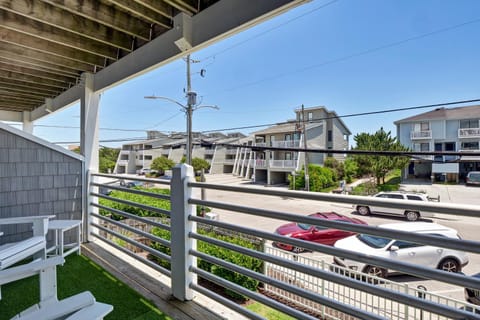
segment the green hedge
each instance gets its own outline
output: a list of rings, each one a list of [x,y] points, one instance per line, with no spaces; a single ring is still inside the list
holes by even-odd
[[[198,251],[229,262],[236,265],[241,266],[256,272],[263,273],[262,261],[258,259],[221,247],[197,240],[197,249]],[[197,264],[199,268],[246,288],[252,291],[256,291],[259,285],[258,281],[225,268],[211,263],[201,259],[197,259]],[[222,234],[217,231],[209,231],[198,227],[198,233],[206,236],[255,250],[262,250],[262,246],[260,242],[250,239],[227,233]],[[171,236],[169,231],[158,228],[154,228],[151,233],[166,240],[170,240]],[[153,243],[151,247],[167,255],[171,255],[171,249],[158,243]],[[170,262],[153,257],[151,258],[165,268],[170,270]],[[245,300],[247,298],[230,290],[226,289],[226,294],[234,298]]]
[[[262,274],[262,261],[239,253],[234,251],[206,243],[201,241],[197,241],[197,249],[201,252],[246,268]],[[197,230],[200,234],[244,247],[259,250],[263,250],[263,243],[256,238],[248,238],[242,235],[219,229],[208,229],[202,228],[200,224]],[[198,258],[198,267],[213,274],[240,285],[255,292],[259,284],[258,281],[216,265],[210,263]],[[109,196],[163,209],[170,210],[170,201],[130,193],[121,191],[113,191]],[[164,216],[151,211],[105,199],[100,198],[98,202],[102,205],[143,217]],[[151,234],[170,241],[171,236],[170,232],[166,230],[158,228],[153,228]],[[171,256],[171,249],[155,242],[150,245],[151,247],[161,252]],[[162,194],[170,194],[170,190],[153,188],[149,189],[139,187],[135,189]],[[166,269],[171,269],[170,262],[150,256],[150,258]],[[107,210],[101,209],[99,214],[106,215],[111,215],[112,219],[121,220],[122,216],[113,214]],[[245,298],[231,291],[225,292],[235,298]],[[201,212],[201,207],[197,205],[197,216]],[[205,208],[205,212],[209,212],[211,208]],[[168,220],[163,223],[169,223]]]
[[[114,190],[110,195],[112,197],[121,199],[161,209],[170,210],[170,201],[142,195],[135,194],[127,192]],[[144,217],[150,217],[165,216],[149,210],[143,209],[132,205],[128,205],[114,201],[101,198],[99,198],[99,204],[105,206],[139,216]],[[134,189],[139,190],[147,191],[152,193],[168,195],[170,194],[170,190],[168,189],[135,187]],[[100,209],[100,214],[106,216],[111,215],[112,219],[117,220],[121,220],[125,218],[123,216],[114,214],[109,211],[104,209]]]

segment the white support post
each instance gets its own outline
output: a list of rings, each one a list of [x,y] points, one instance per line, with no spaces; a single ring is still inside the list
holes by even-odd
[[[22,128],[23,131],[29,133],[29,134],[33,134],[34,125],[32,121],[31,122],[30,112],[26,111],[23,111],[22,114],[23,125]]]
[[[94,91],[94,75],[89,73],[84,73],[82,76],[82,81],[84,85],[84,90],[81,96],[81,108],[80,112],[81,116],[80,141],[80,150],[85,159],[83,177],[84,177],[83,190],[84,198],[85,200],[82,221],[87,222],[90,212],[98,212],[98,208],[94,207],[90,203],[99,200],[95,197],[90,197],[89,192],[89,188],[87,176],[90,173],[94,173],[98,172],[99,162],[99,143],[98,139],[99,125],[99,107],[100,93]],[[90,236],[90,228],[88,224],[85,228],[88,230],[87,237],[84,236],[83,239],[92,240]]]
[[[192,189],[187,186],[188,182],[194,182],[194,176],[193,167],[185,164],[174,166],[171,184],[171,267],[172,293],[174,297],[182,301],[191,300],[194,298],[194,292],[189,285],[197,282],[197,278],[195,274],[189,270],[191,266],[196,266],[196,258],[188,253],[192,249],[196,249],[196,241],[188,237],[189,232],[196,232],[196,223],[188,220],[189,216],[195,214],[193,205],[188,204],[188,200],[192,194]]]

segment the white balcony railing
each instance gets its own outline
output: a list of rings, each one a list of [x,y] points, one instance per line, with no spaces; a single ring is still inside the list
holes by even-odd
[[[235,160],[233,159],[226,159],[222,162],[225,164],[234,164]]]
[[[476,138],[480,137],[480,128],[460,128],[458,131],[458,138]]]
[[[272,147],[283,148],[298,148],[300,145],[300,140],[286,140],[282,141],[276,141],[272,142]]]
[[[267,167],[267,163],[266,160],[262,159],[256,159],[255,162],[255,167],[258,168],[265,168]]]
[[[269,163],[271,168],[287,168],[292,169],[296,167],[296,160],[270,160],[270,162]]]
[[[410,136],[411,140],[415,140],[430,139],[432,138],[432,134],[431,130],[425,130],[423,131],[411,131]]]
[[[255,146],[262,147],[266,147],[267,145],[267,143],[263,142],[259,142],[255,143]]]

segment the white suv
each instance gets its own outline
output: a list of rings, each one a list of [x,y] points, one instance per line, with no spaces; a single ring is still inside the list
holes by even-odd
[[[376,205],[375,206],[361,205],[356,205],[357,212],[361,215],[368,215],[374,213],[386,214],[393,215],[400,215],[405,216],[407,220],[412,221],[419,220],[420,216],[425,217],[433,217],[433,213],[429,212],[422,212],[421,214],[419,210],[402,209],[398,208],[393,208]],[[429,198],[426,194],[420,193],[413,193],[403,192],[397,191],[399,192],[381,192],[374,195],[373,197],[385,199],[407,200],[422,201],[432,201],[432,198]]]
[[[364,234],[359,234],[336,241],[334,247],[362,253],[372,257],[372,263],[375,257],[388,258],[394,260],[416,264],[451,272],[460,272],[462,267],[469,263],[468,255],[465,252],[419,244],[402,240],[397,240],[376,236]],[[454,229],[433,223],[423,222],[398,223],[379,225],[380,228],[446,237],[456,239],[460,238]],[[379,277],[385,277],[395,271],[382,268],[353,260],[334,257],[334,263],[338,265]]]

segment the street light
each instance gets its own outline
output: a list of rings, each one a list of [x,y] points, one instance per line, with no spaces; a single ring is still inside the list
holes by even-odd
[[[197,106],[197,93],[191,90],[191,78],[190,63],[193,62],[193,63],[198,62],[191,59],[190,55],[186,55],[186,67],[187,85],[186,91],[187,97],[187,105],[184,105],[177,101],[167,97],[159,96],[146,96],[143,98],[150,99],[161,99],[169,101],[174,103],[180,106],[186,114],[187,124],[186,128],[187,134],[187,155],[186,160],[187,164],[191,165],[192,155],[192,143],[193,139],[192,132],[192,115],[195,110],[202,108],[212,108],[217,110],[220,108],[217,106]],[[203,77],[206,71],[203,68],[200,75]]]
[[[201,108],[210,108],[214,109],[219,110],[218,106],[201,105],[199,106],[196,105],[196,96],[197,96],[196,92],[189,91],[191,92],[187,92],[187,105],[184,105],[177,101],[167,97],[159,96],[145,96],[144,99],[159,99],[168,101],[176,104],[181,107],[186,114],[187,122],[186,126],[187,136],[187,148],[186,163],[191,165],[192,157],[192,147],[193,143],[192,126],[192,119],[193,111],[197,110]]]

